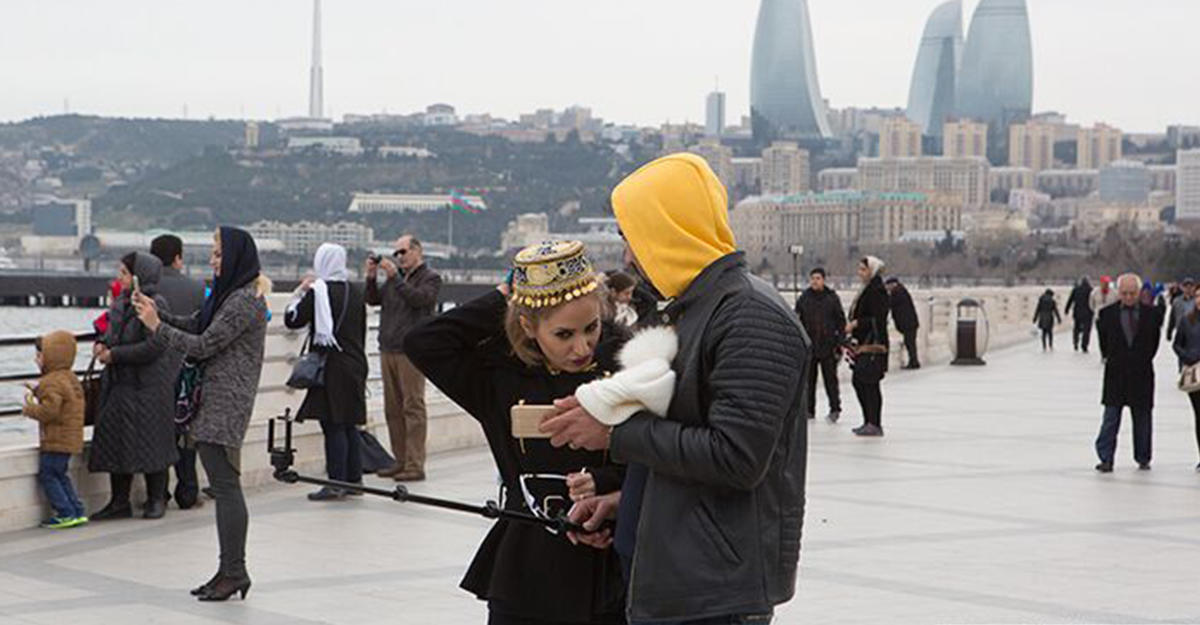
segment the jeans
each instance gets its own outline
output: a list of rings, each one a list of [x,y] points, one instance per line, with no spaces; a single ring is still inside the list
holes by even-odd
[[[196,443],[197,452],[208,476],[216,503],[216,518],[220,551],[220,572],[231,577],[240,578],[246,576],[245,552],[248,527],[248,512],[240,483],[240,470],[230,459],[230,450],[222,446],[208,443]]]
[[[324,442],[327,474],[331,480],[355,483],[360,483],[363,477],[361,447],[361,439],[356,427],[352,424],[330,424],[321,420],[321,426],[324,436]]]
[[[837,377],[837,371],[839,360],[839,355],[835,354],[825,358],[814,359],[809,368],[808,376],[808,386],[810,390],[807,401],[807,415],[815,415],[817,390],[816,386],[818,371],[823,379],[826,393],[831,412],[841,412],[839,381]]]
[[[733,615],[692,620],[669,622],[663,622],[655,621],[653,625],[769,625],[774,617],[772,613],[756,615]],[[641,623],[635,621],[629,625],[647,625],[649,624]]]
[[[86,515],[83,505],[79,499],[67,473],[71,454],[52,452],[40,452],[39,457],[38,481],[57,517],[64,518],[82,517]]]
[[[1119,406],[1105,406],[1101,428],[1095,443],[1096,452],[1101,462],[1111,464],[1114,458],[1123,407]],[[1140,464],[1150,464],[1152,452],[1152,411],[1147,408],[1131,408],[1133,424],[1134,450],[1135,461]]]

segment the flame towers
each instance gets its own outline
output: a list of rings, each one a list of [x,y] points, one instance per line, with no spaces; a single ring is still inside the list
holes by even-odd
[[[755,33],[751,73],[751,111],[756,141],[765,142],[778,138],[825,138],[831,136],[826,108],[819,89],[809,14],[806,0],[762,0]]]
[[[941,137],[944,122],[954,116],[957,80],[963,52],[962,9],[962,0],[950,0],[937,8],[930,16],[925,27],[912,77],[906,115],[913,121],[921,125],[924,135]]]
[[[1006,126],[1011,121],[1028,117],[1032,109],[1033,75],[1032,45],[1026,0],[981,0],[972,18],[956,88],[956,111],[959,116],[984,121],[994,128]]]

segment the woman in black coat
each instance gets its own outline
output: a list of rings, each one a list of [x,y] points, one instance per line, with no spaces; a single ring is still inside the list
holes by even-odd
[[[144,296],[153,298],[158,309],[167,310],[167,302],[158,292],[162,263],[151,254],[133,253],[122,258],[118,275],[123,289],[110,310],[110,327],[94,349],[97,359],[106,365],[102,377],[102,388],[88,465],[90,472],[110,473],[111,499],[104,508],[90,516],[91,520],[132,517],[130,497],[133,474],[144,473],[148,500],[144,518],[161,518],[165,513],[165,497],[169,467],[178,460],[174,419],[174,392],[180,357],[153,342],[130,300],[135,285]]]
[[[1041,336],[1043,351],[1053,350],[1053,333],[1055,325],[1062,322],[1052,289],[1047,289],[1038,301],[1033,320],[1041,331]]]
[[[863,411],[865,424],[851,431],[860,436],[884,436],[881,424],[882,402],[881,382],[887,370],[889,341],[887,325],[890,306],[887,292],[881,274],[885,264],[878,258],[868,256],[861,259],[858,268],[858,275],[863,284],[851,307],[850,319],[845,332],[852,338],[854,345],[851,355],[852,383]]]
[[[285,325],[292,329],[309,328],[309,349],[327,354],[323,386],[309,389],[297,413],[297,420],[318,419],[324,435],[327,473],[330,479],[352,483],[362,483],[361,441],[356,427],[366,423],[365,386],[369,368],[365,357],[366,315],[364,295],[359,288],[348,281],[345,249],[339,245],[327,243],[318,248],[314,260],[315,279],[309,278],[302,283],[286,312]],[[338,488],[324,487],[308,496],[311,501],[342,500],[348,493]]]
[[[580,243],[556,243],[518,253],[511,303],[507,285],[452,310],[410,331],[405,340],[405,352],[428,379],[481,424],[503,483],[503,504],[506,509],[553,517],[565,513],[577,497],[618,491],[624,470],[613,464],[606,453],[553,447],[546,438],[514,439],[510,411],[516,404],[549,405],[556,399],[572,396],[579,386],[616,370],[615,355],[627,335],[614,325],[602,322],[602,296]],[[460,586],[489,603],[489,625],[541,623],[623,624],[624,587],[616,552],[577,545],[538,526],[499,519],[483,541]]]

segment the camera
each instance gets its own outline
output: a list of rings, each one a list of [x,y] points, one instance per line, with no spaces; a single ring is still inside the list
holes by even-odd
[[[380,264],[382,260],[382,255],[375,253],[370,253],[368,256],[368,260],[376,265]]]

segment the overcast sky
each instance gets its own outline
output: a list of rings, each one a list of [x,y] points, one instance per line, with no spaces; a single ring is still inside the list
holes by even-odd
[[[437,100],[456,105],[460,113],[488,112],[510,118],[536,108],[584,104],[608,120],[645,124],[704,119],[703,98],[718,80],[726,96],[731,124],[748,110],[750,52],[759,0],[324,0],[325,114],[415,111]],[[311,0],[53,0],[12,0],[0,4],[0,121],[62,113],[67,101],[72,112],[119,116],[181,117],[204,117],[269,119],[306,113],[311,32]],[[1162,131],[1168,123],[1200,123],[1200,0],[1029,0],[1035,57],[1034,110],[1060,110],[1078,122],[1108,121],[1130,132]],[[904,106],[923,22],[940,0],[809,0],[821,90],[833,106]],[[965,0],[967,23],[978,0]]]

